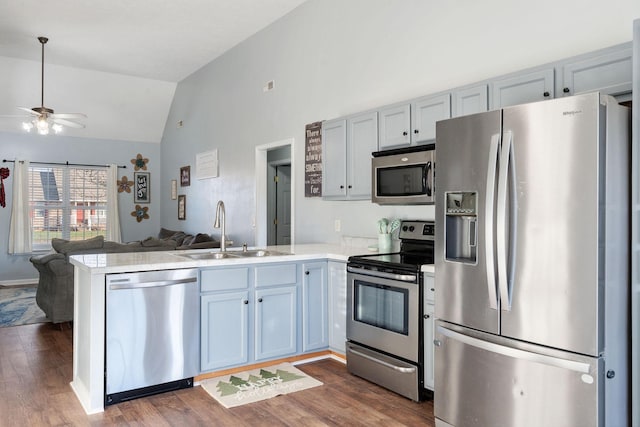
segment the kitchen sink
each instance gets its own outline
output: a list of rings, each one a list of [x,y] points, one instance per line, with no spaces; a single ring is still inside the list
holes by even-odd
[[[292,254],[278,251],[260,250],[253,250],[233,252],[234,256],[245,257],[259,257],[274,256],[290,255]]]
[[[233,258],[234,256],[227,252],[208,252],[206,253],[201,253],[181,254],[178,256],[186,257],[195,260],[209,260],[218,259]]]
[[[232,258],[236,258],[240,257],[245,258],[261,257],[276,256],[291,255],[290,253],[260,249],[255,250],[239,251],[215,252],[180,254],[178,256],[189,258],[195,260],[210,260]]]

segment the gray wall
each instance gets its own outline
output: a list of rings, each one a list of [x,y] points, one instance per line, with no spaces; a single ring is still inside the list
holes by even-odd
[[[499,0],[476,1],[372,0],[310,0],[277,22],[234,48],[178,84],[162,141],[163,188],[178,176],[179,166],[194,165],[196,153],[219,149],[220,174],[218,178],[199,181],[193,179],[190,187],[179,188],[179,193],[187,195],[187,228],[212,231],[215,203],[224,199],[227,210],[227,231],[237,244],[254,242],[255,195],[254,154],[255,146],[295,138],[294,161],[297,165],[295,221],[297,242],[340,242],[343,236],[375,236],[377,219],[381,217],[434,218],[433,207],[382,207],[366,202],[333,202],[304,197],[304,124],[361,111],[466,84],[632,40],[632,20],[640,15],[640,2],[623,0],[609,2],[572,0],[531,2]],[[162,193],[162,225],[178,228],[177,204]],[[275,89],[266,93],[262,89],[270,79],[275,81]],[[342,232],[334,232],[335,219],[342,221]],[[183,119],[184,128],[175,127]]]
[[[147,172],[151,173],[151,202],[149,206],[150,218],[139,223],[130,214],[134,210],[133,193],[119,193],[119,210],[121,221],[123,240],[129,241],[143,239],[151,235],[157,236],[160,225],[160,216],[159,211],[161,192],[159,187],[160,179],[160,145],[156,143],[146,143],[91,139],[50,135],[42,136],[31,134],[5,133],[0,131],[0,160],[28,159],[33,162],[63,162],[87,164],[111,164],[126,165],[127,169],[119,169],[119,177],[125,176],[132,181],[134,170],[130,161],[139,153],[150,159]],[[0,210],[0,279],[0,284],[15,281],[27,281],[37,277],[37,272],[28,260],[29,256],[14,256],[7,253],[12,200],[13,170],[13,163],[0,163],[0,167],[8,167],[11,171],[11,176],[4,181],[7,200],[7,207]]]

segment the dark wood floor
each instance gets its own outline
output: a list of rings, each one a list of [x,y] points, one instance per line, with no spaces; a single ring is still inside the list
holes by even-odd
[[[144,398],[108,407],[103,413],[87,416],[69,386],[72,376],[72,332],[69,328],[61,330],[49,323],[5,328],[0,328],[0,426],[188,426],[434,426],[432,401],[417,403],[388,391],[347,373],[345,365],[329,359],[296,366],[325,384],[322,386],[226,410],[199,387]]]

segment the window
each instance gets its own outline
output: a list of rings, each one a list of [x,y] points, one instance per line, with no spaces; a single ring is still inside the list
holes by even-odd
[[[32,224],[33,250],[50,248],[51,238],[62,238],[70,240],[80,240],[106,234],[107,230],[107,170],[103,168],[84,168],[68,166],[32,166],[29,170],[29,195]]]

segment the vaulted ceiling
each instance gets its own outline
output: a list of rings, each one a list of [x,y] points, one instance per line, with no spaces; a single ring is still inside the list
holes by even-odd
[[[49,40],[45,47],[45,105],[59,112],[85,112],[88,116],[86,129],[68,132],[72,136],[159,142],[176,83],[300,5],[304,0],[114,0],[98,2],[87,0],[13,0],[0,2],[0,115],[20,114],[16,106],[34,107],[40,104],[40,64],[41,46],[36,37],[45,35]],[[144,119],[129,124],[127,118],[119,115],[136,111],[149,115],[149,132],[124,131],[128,126],[145,125]],[[0,122],[0,131],[16,130],[16,120],[4,117]]]

